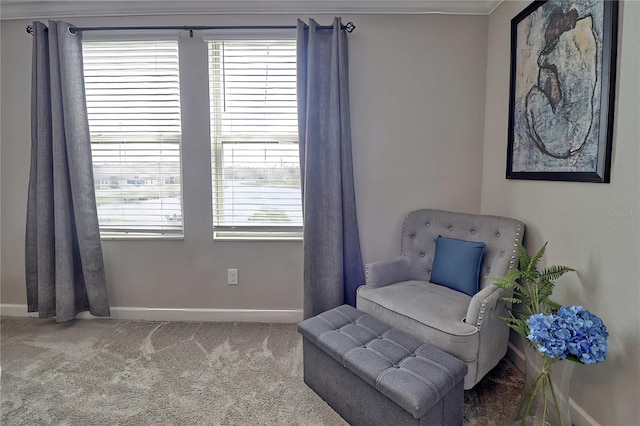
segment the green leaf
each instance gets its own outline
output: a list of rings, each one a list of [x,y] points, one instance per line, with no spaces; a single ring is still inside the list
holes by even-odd
[[[499,299],[508,304],[514,305],[519,304],[524,307],[524,311],[520,311],[520,307],[507,306],[509,317],[499,317],[508,324],[508,326],[526,339],[529,332],[527,320],[530,314],[537,313],[556,313],[561,306],[551,299],[556,284],[555,280],[575,269],[562,265],[555,265],[539,270],[538,265],[546,251],[547,242],[531,257],[525,247],[518,243],[516,246],[519,259],[518,269],[511,269],[502,277],[489,277],[499,287],[510,292]]]
[[[510,297],[512,298],[506,297],[501,297],[500,300],[507,303],[518,304],[516,303],[521,303],[521,299]]]
[[[545,243],[535,255],[531,259],[527,269],[527,271],[532,271],[530,272],[536,271],[537,273],[537,265],[544,254],[545,253],[548,242],[545,242]]]
[[[504,276],[489,276],[488,278],[492,280],[494,284],[504,289],[508,290],[514,288],[516,281],[520,276],[520,272],[516,269],[509,269]]]
[[[549,298],[546,302],[546,305],[549,311],[554,314],[558,312],[561,306],[560,304],[550,299]]]
[[[525,293],[525,290],[523,286],[519,283],[518,282],[514,282],[513,286],[515,290],[521,294]]]
[[[561,265],[554,265],[541,270],[541,277],[550,280],[556,280],[566,273],[572,271],[576,271],[569,267]]]
[[[517,249],[519,260],[519,268],[522,272],[522,270],[527,270],[529,266],[531,260],[527,250],[526,249],[522,244],[518,242],[516,247]]]

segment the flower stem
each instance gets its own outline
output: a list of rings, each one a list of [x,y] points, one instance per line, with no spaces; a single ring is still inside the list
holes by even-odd
[[[541,417],[537,420],[541,420],[541,425],[546,425],[547,421],[551,421],[554,425],[565,426],[571,426],[565,424],[559,404],[559,400],[551,376],[553,363],[557,363],[558,359],[543,356],[543,363],[540,374],[536,377],[534,382],[525,390],[517,409],[515,420],[519,422],[521,426],[525,426],[536,401],[542,398],[542,401],[538,401],[540,405]],[[558,418],[557,424],[554,418],[556,413]],[[553,409],[549,406],[551,403],[554,407]]]
[[[536,394],[541,383],[546,374],[543,372],[538,376],[534,382],[526,392],[525,396],[522,401],[522,405],[518,408],[518,417],[522,417],[522,421],[521,425],[525,426],[528,415],[531,409],[533,403],[536,397]],[[526,403],[526,407],[524,411],[522,409],[525,405]]]
[[[543,380],[542,389],[543,407],[542,420],[541,425],[544,426],[546,423],[547,407],[546,386],[547,382],[551,383],[550,382],[550,379],[547,372],[546,374],[545,372],[545,379]]]
[[[560,424],[560,426],[564,426],[563,420],[563,416],[560,410],[560,408],[554,387],[553,383],[550,379],[549,384],[551,385],[549,386],[551,391],[556,410]],[[571,425],[566,425],[569,426]]]

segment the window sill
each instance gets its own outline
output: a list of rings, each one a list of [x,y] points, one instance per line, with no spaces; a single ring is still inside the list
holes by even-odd
[[[130,235],[124,234],[120,235],[110,234],[105,235],[100,236],[101,241],[147,241],[151,240],[174,241],[184,241],[184,235],[140,235],[142,234],[134,235]]]
[[[254,242],[261,241],[268,241],[272,242],[277,241],[290,241],[299,242],[303,241],[303,236],[301,232],[283,232],[279,233],[275,232],[272,233],[268,232],[249,232],[227,231],[213,231],[213,239],[216,241],[250,241]]]

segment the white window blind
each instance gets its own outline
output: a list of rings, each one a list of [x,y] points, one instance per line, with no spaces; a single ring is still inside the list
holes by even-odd
[[[296,95],[296,45],[294,40],[218,40],[209,42],[210,104],[211,116],[213,196],[213,224],[216,231],[251,232],[301,232],[302,222]]]
[[[178,46],[177,41],[83,41],[84,73],[99,224],[103,234],[182,234],[182,209],[180,151],[181,133]]]

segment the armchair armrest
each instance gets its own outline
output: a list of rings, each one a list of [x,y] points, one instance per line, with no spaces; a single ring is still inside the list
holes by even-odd
[[[466,322],[467,324],[474,325],[480,329],[489,310],[494,308],[497,304],[504,290],[494,284],[491,284],[486,287],[474,295],[471,300],[467,311]]]
[[[391,259],[367,264],[365,268],[366,274],[366,285],[370,287],[383,287],[396,282],[405,281],[410,279],[410,259],[406,256],[401,256]]]

